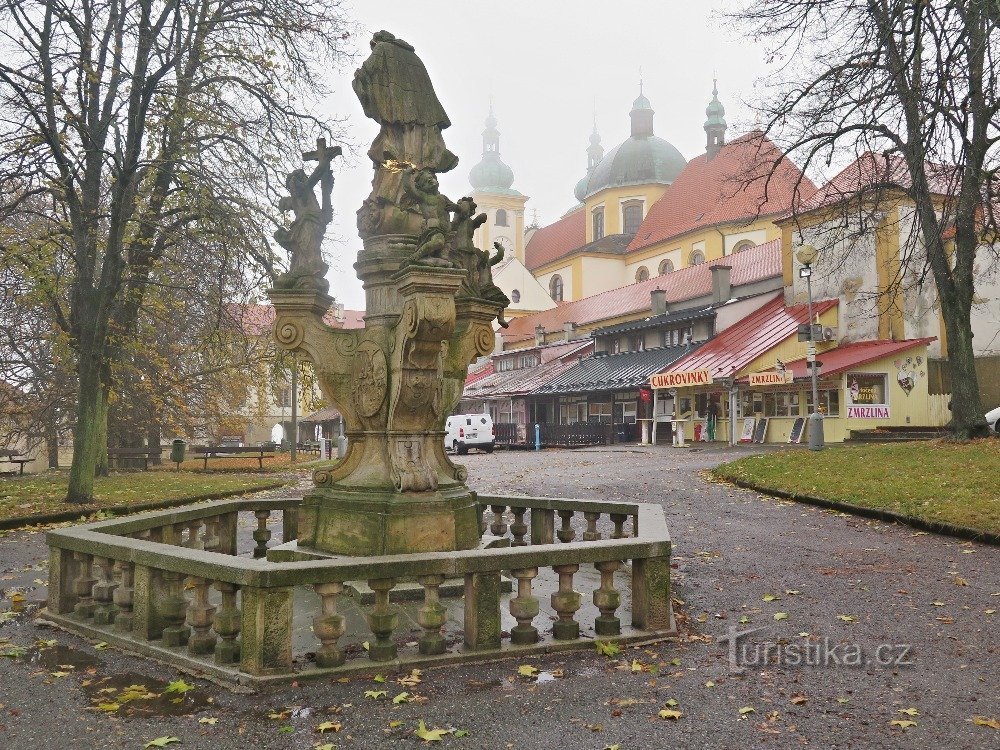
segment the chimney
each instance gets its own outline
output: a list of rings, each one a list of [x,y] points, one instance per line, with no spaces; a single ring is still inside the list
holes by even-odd
[[[334,316],[336,320],[342,323],[346,321],[345,311],[345,307],[344,303],[338,302],[334,302]]]
[[[712,300],[713,304],[719,304],[728,301],[731,297],[732,292],[731,277],[731,267],[726,265],[715,265],[711,267],[712,279]]]
[[[537,324],[535,328],[535,345],[540,346],[544,344],[545,336],[545,328],[541,324]]]
[[[571,341],[574,335],[576,326],[575,322],[571,321],[564,323],[563,329],[564,327],[565,339],[567,341]]]
[[[650,291],[651,307],[651,312],[652,316],[657,316],[666,314],[668,307],[666,297],[666,291],[658,288]]]

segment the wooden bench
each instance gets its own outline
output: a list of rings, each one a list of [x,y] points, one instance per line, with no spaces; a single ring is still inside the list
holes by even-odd
[[[149,460],[152,458],[159,458],[163,453],[162,449],[158,450],[108,449],[108,460],[110,464],[118,461],[118,468],[121,468],[121,461],[129,459],[136,460],[141,460],[143,463],[143,470],[148,470]]]
[[[29,457],[12,450],[0,450],[0,461],[6,462],[10,464],[19,464],[19,470],[15,471],[13,466],[8,470],[0,470],[0,474],[5,475],[24,475],[24,465],[35,460],[33,457]]]
[[[257,459],[261,470],[263,469],[263,459],[272,457],[276,454],[272,449],[261,447],[256,448],[250,447],[224,446],[196,446],[192,449],[194,454],[203,461],[203,468],[207,470],[207,463],[210,458],[241,457]]]

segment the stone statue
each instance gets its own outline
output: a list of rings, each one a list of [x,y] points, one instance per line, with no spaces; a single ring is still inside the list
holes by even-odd
[[[322,243],[327,226],[333,217],[330,198],[334,181],[330,165],[333,158],[341,153],[340,147],[327,147],[325,139],[319,138],[315,151],[303,154],[303,159],[319,161],[311,174],[307,176],[304,170],[296,169],[287,176],[285,185],[290,194],[280,199],[278,206],[279,210],[294,213],[294,218],[289,227],[279,227],[273,235],[277,242],[289,253],[290,269],[277,279],[275,289],[302,289],[327,293],[330,283],[324,278],[329,266],[322,260]],[[317,183],[321,186],[322,204],[317,200],[314,190]]]

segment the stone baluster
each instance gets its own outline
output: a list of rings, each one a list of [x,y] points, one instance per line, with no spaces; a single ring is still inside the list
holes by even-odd
[[[169,544],[179,546],[184,546],[183,541],[183,533],[187,525],[185,522],[180,522],[163,528],[165,532],[163,542]]]
[[[518,581],[517,595],[509,601],[509,609],[512,616],[516,619],[518,624],[511,631],[511,643],[518,645],[525,645],[537,643],[539,639],[539,631],[532,625],[533,620],[539,613],[539,599],[532,595],[532,582],[539,572],[537,568],[512,570],[512,574]]]
[[[652,558],[637,558],[632,560],[632,623],[635,628],[642,630],[665,630],[671,627],[671,610],[670,561],[669,556]]]
[[[164,645],[178,647],[186,645],[190,634],[190,629],[185,624],[187,612],[187,601],[184,594],[182,573],[170,571],[161,571],[160,575],[165,595],[159,605],[159,613],[165,625],[162,630],[162,638]]]
[[[610,537],[613,539],[625,538],[624,525],[628,517],[626,514],[612,513],[610,517],[614,526],[614,530]]]
[[[252,675],[272,675],[287,674],[293,671],[292,648],[293,602],[293,589],[289,587],[263,588],[244,586],[241,590],[242,612],[241,623],[240,670]]]
[[[510,546],[527,546],[528,544],[525,538],[529,530],[524,517],[527,509],[523,507],[512,507],[511,511],[514,517],[514,522],[509,526],[513,539]]]
[[[270,512],[266,510],[259,510],[254,513],[257,520],[257,527],[253,532],[253,538],[256,544],[253,553],[253,558],[262,558],[266,557],[267,549],[267,543],[270,539],[272,535],[268,527],[268,521],[270,516]]]
[[[478,515],[480,530],[480,536],[485,534],[488,527],[485,514],[487,510],[487,506],[483,505],[478,505]]]
[[[553,633],[556,640],[573,640],[579,637],[579,624],[574,618],[574,613],[581,607],[581,594],[573,590],[573,576],[579,569],[579,564],[553,565],[553,570],[558,574],[559,578],[558,590],[551,595],[551,605],[558,615],[558,619],[553,626]]]
[[[205,530],[203,544],[203,548],[207,551],[218,552],[221,542],[221,538],[219,532],[219,525],[220,519],[216,517],[205,518]]]
[[[211,630],[216,609],[209,601],[209,593],[210,581],[200,577],[193,577],[189,579],[194,593],[187,609],[187,623],[192,630],[187,644],[190,655],[199,656],[210,654],[215,650],[217,637]]]
[[[218,517],[219,522],[218,527],[219,543],[216,551],[224,554],[233,555],[237,555],[237,543],[239,512],[229,512]]]
[[[374,591],[375,599],[374,607],[367,617],[369,627],[375,637],[375,642],[369,644],[369,658],[374,661],[391,661],[397,657],[397,648],[391,639],[392,633],[398,623],[398,615],[394,608],[389,604],[389,593],[396,583],[392,578],[368,580],[368,585]]]
[[[601,614],[595,619],[595,631],[597,635],[609,636],[621,634],[621,621],[615,614],[621,602],[620,592],[614,587],[614,573],[622,566],[618,560],[594,563],[601,576],[601,585],[593,594],[593,602]]]
[[[113,566],[119,577],[119,584],[113,592],[113,601],[117,609],[114,621],[114,629],[119,632],[130,633],[133,628],[134,582],[134,568],[132,563],[118,560]]]
[[[601,514],[596,512],[585,512],[584,516],[588,526],[583,534],[583,541],[595,541],[601,539],[601,534],[597,529],[597,523]]]
[[[419,653],[426,655],[443,654],[446,649],[446,643],[441,630],[446,621],[446,608],[441,604],[439,587],[444,583],[445,577],[437,574],[431,575],[418,576],[417,580],[424,588],[425,597],[423,606],[417,611],[417,622],[425,631],[419,641]]]
[[[286,508],[282,510],[282,540],[285,544],[298,538],[298,525],[299,509],[295,507],[290,508]]]
[[[500,571],[489,571],[480,573],[466,573],[464,585],[464,638],[465,648],[471,651],[499,649],[501,645],[500,578]]]
[[[188,521],[186,525],[188,530],[188,539],[185,546],[191,549],[201,550],[205,549],[205,540],[200,537],[203,522],[201,519]]]
[[[322,644],[316,653],[316,663],[319,668],[330,668],[340,666],[345,662],[345,654],[337,645],[338,639],[343,636],[346,631],[346,621],[344,616],[336,612],[337,597],[342,594],[344,587],[342,583],[333,582],[314,585],[314,589],[321,599],[321,611],[313,618],[313,631]]]
[[[235,584],[218,581],[214,586],[221,594],[221,602],[214,615],[213,628],[220,639],[215,648],[215,663],[222,665],[238,662],[240,655],[240,645],[237,639],[241,631],[241,613],[236,603],[238,588]]]
[[[508,527],[503,517],[506,507],[502,505],[491,505],[490,507],[493,513],[493,521],[490,525],[490,532],[495,536],[502,537],[507,534]]]
[[[93,587],[97,580],[93,576],[93,556],[85,553],[74,552],[74,558],[76,562],[76,576],[74,580],[74,589],[77,599],[73,612],[79,617],[86,619],[93,617],[96,605],[93,596]]]
[[[561,520],[562,524],[556,535],[561,542],[567,543],[572,541],[575,537],[576,533],[571,526],[571,521],[575,512],[571,510],[559,510],[558,514]]]
[[[68,550],[57,547],[50,547],[49,553],[48,596],[47,606],[49,611],[59,614],[67,614],[73,612],[76,601],[75,586],[75,573],[76,565],[73,553]]]
[[[530,512],[531,530],[531,545],[550,544],[554,542],[555,534],[554,511],[542,508],[532,508]]]
[[[94,564],[100,575],[92,589],[95,602],[94,615],[94,624],[99,625],[109,625],[113,624],[116,612],[113,601],[114,592],[118,584],[114,581],[113,569],[114,561],[104,557],[94,557]]]

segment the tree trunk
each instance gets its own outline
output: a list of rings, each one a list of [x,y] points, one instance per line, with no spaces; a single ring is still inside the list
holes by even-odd
[[[159,422],[155,419],[151,419],[147,426],[146,443],[146,450],[153,452],[161,450],[161,430]],[[153,455],[150,459],[150,464],[159,465],[161,462],[161,457],[158,455]]]
[[[95,476],[107,476],[109,472],[108,445],[108,419],[110,387],[104,384],[102,378],[99,395],[97,418],[97,434],[95,446],[95,459],[94,466]]]
[[[977,378],[970,320],[968,315],[962,315],[955,304],[946,304],[942,299],[941,312],[945,324],[947,336],[947,352],[951,374],[951,395],[952,429],[955,438],[961,440],[987,436],[989,432],[985,419]]]
[[[101,381],[101,369],[96,353],[81,349],[78,367],[77,421],[74,430],[74,447],[66,501],[72,503],[92,503],[94,498],[94,485],[100,440],[106,440],[106,415],[103,385]],[[104,452],[106,459],[106,446]]]
[[[45,423],[44,434],[46,446],[48,469],[59,469],[58,454],[59,449],[58,432],[58,415],[55,407],[50,407]]]

